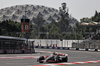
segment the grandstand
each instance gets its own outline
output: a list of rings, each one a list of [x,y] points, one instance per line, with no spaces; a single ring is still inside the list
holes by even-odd
[[[83,27],[90,27],[96,29],[96,33],[95,31],[94,34],[86,39],[82,40],[84,41],[80,43],[77,42],[76,44],[72,44],[74,45],[73,48],[77,48],[90,49],[100,49],[100,22],[92,22],[88,23],[81,23],[80,26]]]
[[[85,23],[83,22],[79,25],[82,27],[90,27],[96,29],[96,33],[95,31],[94,34],[90,37],[89,38],[89,39],[94,40],[99,40],[100,38],[100,22],[93,22]]]

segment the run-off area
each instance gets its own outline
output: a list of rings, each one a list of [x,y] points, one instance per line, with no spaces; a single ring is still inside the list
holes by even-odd
[[[0,58],[3,57],[7,57],[4,59],[0,59],[0,66],[31,66],[35,65],[50,64],[54,64],[52,63],[39,63],[38,64],[37,59],[39,56],[50,55],[51,53],[50,52],[55,52],[67,53],[68,55],[68,63],[72,62],[76,62],[91,61],[100,60],[100,53],[99,52],[95,52],[83,51],[79,51],[73,50],[75,51],[71,50],[60,50],[56,49],[58,50],[54,49],[35,49],[37,52],[34,54],[0,54]],[[51,51],[49,52],[39,52],[40,51]],[[7,58],[9,57],[14,57],[12,58]],[[87,65],[88,66],[88,64],[84,64]],[[96,64],[98,64],[97,62]]]

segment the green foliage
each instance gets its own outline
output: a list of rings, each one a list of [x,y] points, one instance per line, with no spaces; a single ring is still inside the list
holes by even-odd
[[[80,19],[81,23],[84,22],[88,23],[92,21],[92,19],[91,19],[87,17],[88,18],[84,18]]]
[[[48,39],[46,38],[51,39],[62,39],[60,38],[65,39],[76,39],[75,36],[75,32],[74,34],[73,30],[71,34],[62,34],[62,33],[59,26],[60,26],[57,22],[53,21],[51,22],[53,23],[48,24],[44,24],[43,20],[41,17],[37,18],[41,20],[37,20],[40,22],[36,23],[35,21],[35,24],[30,25],[29,28],[29,32],[25,33],[25,37],[28,38],[32,38],[37,39],[35,38],[44,39]],[[21,37],[24,37],[23,33],[21,33],[21,24],[18,22],[17,22],[10,20],[5,20],[1,22],[0,23],[0,35],[4,35],[15,36],[19,37],[17,36]],[[82,36],[80,34],[76,34],[77,38],[78,39],[82,39]],[[77,23],[77,26],[79,26],[79,23]],[[16,33],[20,32],[19,33],[19,34]]]
[[[66,34],[64,37],[64,39],[71,40],[79,40],[83,38],[82,34],[78,34],[77,32],[77,34],[73,33],[69,34]]]
[[[95,14],[92,18],[91,16],[92,21],[99,22],[100,22],[100,13],[96,11],[95,10]]]
[[[61,38],[59,37],[60,33],[59,35],[59,30],[57,26],[54,24],[53,24],[49,31],[49,38],[52,39]]]
[[[82,22],[86,22],[87,23],[92,21],[99,22],[100,22],[100,12],[95,11],[94,17],[93,15],[91,18],[86,17],[88,18],[83,18],[79,20]]]
[[[1,21],[0,24],[0,35],[13,35],[17,32],[20,32],[21,30],[20,26],[21,28],[21,24],[17,22],[10,20],[3,20],[5,21]]]
[[[48,39],[46,38],[51,39],[62,39],[60,38],[67,39],[75,39],[75,35],[73,34],[62,34],[61,30],[59,26],[60,26],[57,22],[53,21],[51,22],[53,23],[48,24],[44,24],[44,22],[42,21],[44,21],[42,17],[38,17],[38,19],[35,19],[38,21],[34,23],[36,24],[34,24],[30,25],[29,28],[29,32],[25,33],[25,37],[28,38],[32,38],[37,39],[35,38],[44,39]],[[18,22],[17,22],[10,20],[5,20],[1,22],[0,23],[0,35],[6,35],[11,36],[24,37],[24,35],[21,31],[21,24]],[[66,29],[61,29],[64,30]]]

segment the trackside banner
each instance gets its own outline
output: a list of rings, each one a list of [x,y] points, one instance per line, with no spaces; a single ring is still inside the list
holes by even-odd
[[[21,19],[21,32],[29,32],[29,21],[31,20],[27,19]],[[25,27],[24,25],[25,23]]]

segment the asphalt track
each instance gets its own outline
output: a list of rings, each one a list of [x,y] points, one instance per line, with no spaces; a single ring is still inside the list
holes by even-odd
[[[36,49],[34,50],[39,51],[34,54],[0,54],[0,66],[32,66],[39,65],[43,66],[43,64],[55,64],[53,63],[40,63],[36,62],[36,61],[39,56],[47,55],[51,54],[47,52],[38,52],[41,51],[47,51],[56,52],[67,53],[68,55],[68,59],[69,59],[67,63],[83,62],[86,61],[95,61],[100,60],[100,52],[87,51],[83,51],[69,50],[65,50],[51,49]],[[89,63],[77,64],[73,64],[69,66],[73,66],[73,65],[76,66],[100,66],[100,62],[96,62],[94,63]],[[67,66],[69,65],[61,65],[63,66]]]

